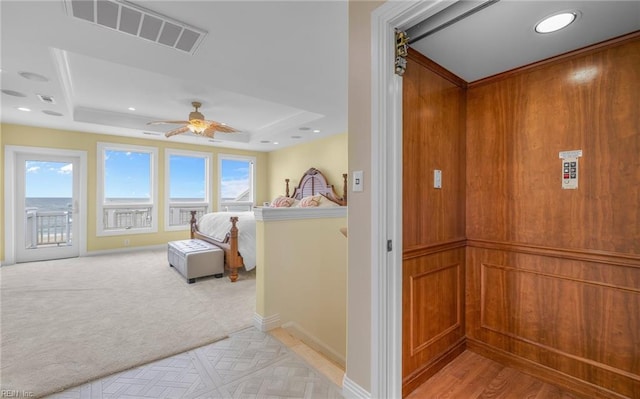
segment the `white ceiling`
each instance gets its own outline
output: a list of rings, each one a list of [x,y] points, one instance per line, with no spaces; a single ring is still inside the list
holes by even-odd
[[[141,137],[263,151],[267,151],[347,131],[347,77],[348,3],[340,1],[137,1],[133,3],[153,12],[201,29],[207,33],[194,55],[73,17],[66,10],[72,3],[61,0],[39,1],[1,1],[2,89],[25,93],[23,98],[2,94],[2,122],[87,132]],[[201,111],[206,118],[226,123],[242,132],[238,134],[216,134],[216,144],[206,138],[184,135],[168,138],[148,134],[171,130],[179,125],[146,126],[149,121],[187,119],[193,100],[203,103]],[[23,70],[48,77],[48,82],[30,81],[18,75]],[[56,105],[43,103],[36,97],[37,93],[54,97]],[[45,115],[44,110],[58,112],[63,116]],[[20,106],[31,108],[31,113],[17,110]]]
[[[486,7],[464,19],[411,44],[413,48],[468,82],[472,82],[489,76],[626,34],[640,29],[640,1],[629,0],[619,1],[606,0],[602,1],[587,0],[553,1],[501,0]],[[544,18],[562,11],[576,12],[579,16],[571,25],[557,32],[545,34],[539,34],[534,31],[535,25]],[[485,1],[475,1],[479,4]]]
[[[2,122],[94,133],[102,133],[261,151],[268,151],[344,132],[347,128],[348,4],[344,1],[191,1],[141,0],[130,3],[208,32],[193,55],[73,17],[66,10],[71,3],[64,0],[26,1],[1,1],[1,89],[24,93],[25,98],[2,94]],[[640,1],[542,1],[502,0],[412,45],[416,49],[469,82],[529,63],[640,29]],[[147,126],[147,122],[159,120],[185,120],[192,109],[191,101],[202,101],[201,111],[207,119],[223,122],[242,131],[238,134],[216,134],[216,143],[201,137],[182,135],[167,139],[161,134],[177,125]],[[579,19],[562,32],[539,36],[532,31],[535,22],[556,11],[569,9],[581,12]],[[47,82],[31,81],[17,74],[24,71],[46,76]],[[52,96],[57,103],[48,105],[38,99],[37,94]],[[31,113],[16,110],[22,106],[30,108]],[[53,116],[41,111],[53,111],[63,115]]]

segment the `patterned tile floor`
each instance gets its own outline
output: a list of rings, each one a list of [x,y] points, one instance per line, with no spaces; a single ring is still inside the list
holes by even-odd
[[[107,377],[49,396],[50,399],[129,398],[262,398],[268,399],[287,398],[342,398],[341,389],[275,338],[254,328],[249,328],[233,334],[227,339],[174,356]]]

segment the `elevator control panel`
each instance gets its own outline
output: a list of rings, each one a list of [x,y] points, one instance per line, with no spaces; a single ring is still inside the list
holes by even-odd
[[[562,161],[562,189],[578,189],[579,164],[578,160],[582,155],[582,150],[577,150],[575,151],[565,151],[559,153],[559,157]]]

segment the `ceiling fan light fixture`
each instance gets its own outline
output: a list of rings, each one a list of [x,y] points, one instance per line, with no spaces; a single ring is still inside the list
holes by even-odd
[[[535,25],[535,32],[542,34],[554,32],[562,29],[568,26],[572,23],[577,19],[578,13],[576,12],[562,12],[547,17]]]
[[[189,116],[189,123],[187,126],[189,130],[193,133],[198,134],[202,134],[208,127],[208,123],[204,120],[204,116],[197,109],[202,105],[196,101],[191,104],[195,107],[195,111],[191,112]]]
[[[185,121],[158,121],[148,122],[147,125],[168,124],[178,124],[183,126],[164,133],[166,137],[170,137],[179,134],[190,132],[195,135],[213,138],[215,132],[228,133],[234,133],[239,131],[227,125],[228,124],[205,119],[203,114],[198,111],[201,106],[200,102],[195,101],[191,103],[194,109],[189,115],[189,119]]]
[[[197,126],[193,124],[190,124],[187,126],[190,131],[195,134],[202,134],[206,128],[206,127],[201,126]]]

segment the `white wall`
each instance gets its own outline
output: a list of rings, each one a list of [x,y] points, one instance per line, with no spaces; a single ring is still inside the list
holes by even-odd
[[[371,194],[369,181],[371,172],[371,12],[384,1],[358,1],[350,0],[349,5],[349,43],[348,132],[349,177],[353,171],[360,170],[364,172],[364,191],[356,193],[349,192],[348,244],[347,327],[347,354],[346,377],[361,388],[371,392],[371,225]]]

